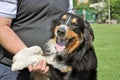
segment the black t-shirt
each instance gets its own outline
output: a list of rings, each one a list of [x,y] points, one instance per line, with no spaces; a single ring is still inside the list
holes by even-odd
[[[51,22],[55,19],[59,17],[62,12],[64,12],[68,11],[69,4],[69,0],[18,0],[18,5],[16,18],[13,20],[12,24],[12,28],[14,31],[27,46],[30,47],[36,45],[40,46],[42,49],[45,42],[46,43],[50,36],[51,32],[50,33]],[[8,51],[4,49],[4,51],[3,51],[5,55],[6,56],[11,59],[12,59],[13,55],[8,52]]]
[[[43,47],[44,43],[49,39],[50,35],[50,25],[52,20],[58,18],[60,16],[61,12],[66,12],[68,9],[69,4],[69,0],[18,0],[18,6],[16,18],[14,19],[12,24],[12,28],[15,32],[20,38],[28,47],[32,46],[37,45],[41,47]],[[17,77],[21,79],[22,77],[25,79],[23,80],[28,80],[29,76],[29,73],[25,71],[26,72],[21,72],[19,76]],[[4,49],[3,54],[4,52],[5,56],[9,57],[11,60],[13,55],[12,55]],[[24,78],[23,74],[24,75],[26,76]],[[13,47],[14,49],[14,46]]]
[[[16,33],[21,39],[28,47],[32,46],[37,45],[42,47],[45,42],[47,41],[50,35],[50,25],[52,20],[58,17],[61,13],[62,12],[66,12],[68,9],[69,4],[69,0],[18,0],[18,11],[17,16],[13,23],[12,27],[13,29]]]

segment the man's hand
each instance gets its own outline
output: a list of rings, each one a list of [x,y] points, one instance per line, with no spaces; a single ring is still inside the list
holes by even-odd
[[[33,66],[31,64],[28,68],[30,72],[33,71],[40,71],[44,73],[47,73],[49,69],[49,66],[46,65],[46,61],[44,60],[40,60],[40,61],[37,65]]]

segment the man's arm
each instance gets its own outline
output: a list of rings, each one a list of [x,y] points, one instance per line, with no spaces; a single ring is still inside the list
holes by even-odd
[[[17,10],[17,0],[2,0],[4,1],[0,1],[0,45],[2,46],[10,52],[10,53],[15,54],[22,50],[24,49],[22,48],[27,48],[26,46],[20,39],[16,34],[11,28],[12,19],[15,18]],[[47,66],[46,65],[46,61],[42,60],[35,66],[30,65],[29,67],[28,67],[30,71],[38,70],[43,71],[46,73],[48,71],[49,67]]]
[[[26,47],[25,45],[15,33],[10,27],[11,25],[12,19],[5,17],[0,17],[0,44],[11,53],[15,54],[16,53]]]
[[[68,12],[73,13],[73,0],[69,0],[69,3]]]
[[[25,45],[15,33],[10,27],[11,27],[11,25],[12,19],[16,17],[17,7],[17,0],[1,0],[0,3],[0,45],[2,46],[9,51],[9,52],[14,54],[26,47]]]
[[[17,10],[17,0],[1,0],[0,3],[0,45],[2,46],[10,52],[10,53],[15,54],[22,50],[24,49],[22,48],[27,48],[26,46],[16,34],[11,28],[12,19],[15,18]],[[29,68],[30,71],[38,70],[42,71],[47,72],[49,68],[46,64],[46,61],[42,60],[40,60],[40,62],[35,66],[30,65]],[[24,53],[26,53],[25,51]]]

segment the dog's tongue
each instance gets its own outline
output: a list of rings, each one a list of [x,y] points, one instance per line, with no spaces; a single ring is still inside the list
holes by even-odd
[[[62,52],[64,50],[65,46],[61,46],[57,44],[56,43],[56,47],[57,51]]]
[[[58,40],[58,44],[57,42],[56,47],[57,51],[62,52],[64,50],[65,46],[65,41],[63,40]]]

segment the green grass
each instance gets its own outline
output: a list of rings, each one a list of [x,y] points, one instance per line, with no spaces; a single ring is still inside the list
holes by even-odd
[[[91,24],[92,27],[94,31],[95,36],[94,47],[95,45],[95,50],[97,55],[98,61],[98,80],[120,80],[120,24]]]

